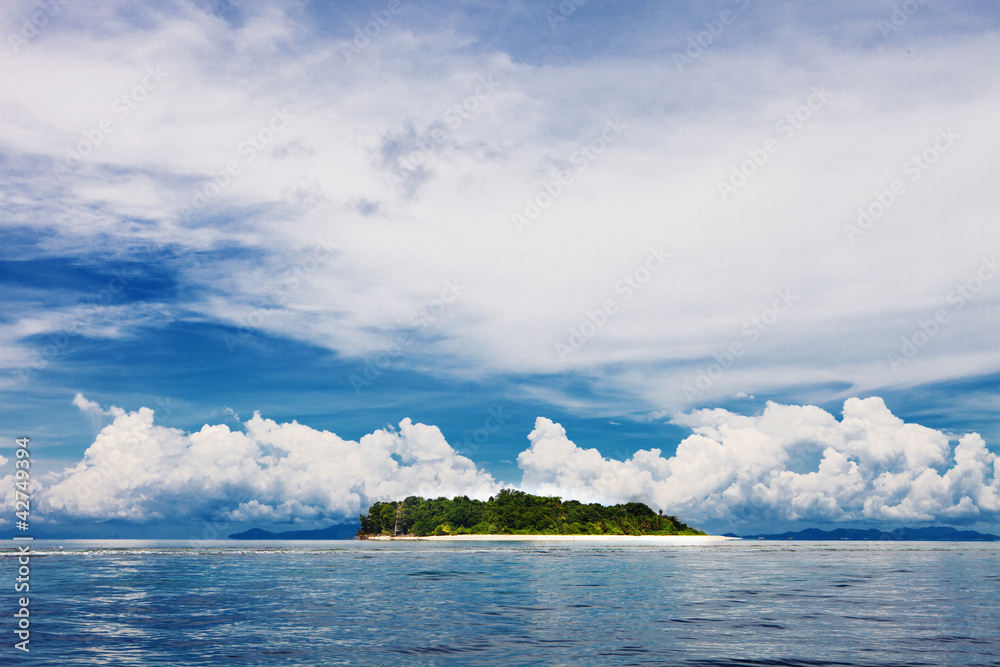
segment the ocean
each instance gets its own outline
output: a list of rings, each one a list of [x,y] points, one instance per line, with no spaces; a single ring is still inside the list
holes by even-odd
[[[165,541],[96,541],[34,541],[30,563],[30,594],[13,592],[19,565],[10,541],[2,549],[2,576],[7,578],[0,664],[21,665],[828,665],[1000,665],[1000,543],[797,542],[740,541],[710,546],[627,547],[581,543],[444,543]],[[29,595],[30,653],[15,649],[19,597]]]

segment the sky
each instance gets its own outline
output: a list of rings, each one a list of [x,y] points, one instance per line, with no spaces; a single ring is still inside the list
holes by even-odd
[[[55,0],[3,2],[0,13],[0,486],[13,488],[16,437],[31,437],[33,526],[58,533],[215,537],[255,526],[281,530],[352,522],[372,503],[411,495],[488,497],[503,487],[603,503],[641,501],[715,533],[825,527],[961,526],[1000,533],[1000,353],[1000,233],[995,166],[1000,147],[1000,10],[989,2],[764,3],[748,0],[705,2],[265,2],[219,0],[134,3]],[[5,494],[2,526],[13,522],[13,494]]]

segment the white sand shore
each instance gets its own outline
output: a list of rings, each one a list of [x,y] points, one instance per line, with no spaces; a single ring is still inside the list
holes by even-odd
[[[681,535],[669,536],[591,535],[521,535],[495,534],[493,535],[452,535],[417,537],[413,536],[394,537],[380,536],[368,538],[372,540],[389,541],[477,542],[489,541],[494,542],[584,542],[606,544],[633,545],[674,545],[678,546],[719,544],[739,538],[712,535],[700,536]]]

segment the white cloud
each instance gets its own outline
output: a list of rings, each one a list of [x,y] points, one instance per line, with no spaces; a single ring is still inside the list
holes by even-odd
[[[756,393],[809,383],[863,389],[997,371],[992,339],[999,281],[988,284],[910,363],[894,371],[885,360],[937,308],[948,308],[948,291],[975,274],[983,251],[1000,242],[989,212],[997,209],[996,190],[983,184],[1000,146],[994,115],[1000,91],[989,71],[998,44],[995,32],[956,32],[945,40],[883,41],[872,21],[873,49],[829,39],[812,25],[790,25],[766,44],[713,49],[681,75],[667,57],[594,57],[539,64],[473,46],[467,34],[411,32],[403,15],[349,65],[337,41],[316,34],[297,5],[246,11],[246,21],[233,26],[188,3],[150,14],[140,31],[102,10],[113,31],[75,30],[93,9],[69,5],[20,57],[0,60],[2,147],[42,163],[59,160],[106,116],[116,126],[61,186],[19,172],[27,191],[7,193],[13,223],[56,229],[49,248],[106,248],[108,235],[142,248],[208,249],[222,242],[249,246],[267,255],[252,272],[238,259],[179,266],[189,310],[238,325],[273,292],[273,277],[290,268],[317,238],[335,237],[339,253],[272,310],[261,328],[361,358],[381,350],[452,277],[470,285],[460,302],[409,346],[398,363],[462,374],[582,372],[655,408],[683,409],[682,384],[742,336],[741,325],[769,304],[775,290],[790,287],[802,296],[790,313],[760,336],[737,363],[698,397],[705,404],[743,390]],[[644,256],[650,244],[669,248],[674,258],[569,361],[561,362],[554,349]],[[865,235],[848,243],[842,227],[897,177],[905,160],[927,147],[940,127],[953,127],[961,137]],[[800,105],[813,86],[826,86],[834,95],[727,203],[720,202],[715,184],[774,132],[775,120]],[[520,211],[615,114],[629,127],[522,235],[514,231],[509,215]],[[407,155],[421,138],[428,146],[410,197],[396,193],[386,184],[386,156]],[[493,75],[499,86],[443,140],[427,142],[448,111],[474,92],[479,77]],[[114,115],[111,105],[158,65],[166,76],[125,119]],[[265,127],[274,109],[286,108],[295,118],[251,160],[238,147]],[[242,167],[202,213],[181,211],[233,159]],[[119,335],[120,313],[107,311],[105,336]],[[19,13],[0,16],[0,32],[16,31]],[[685,26],[668,24],[663,33],[685,36]],[[0,355],[23,355],[12,341]]]
[[[79,392],[74,396],[73,405],[89,416],[98,418],[103,417],[118,417],[125,414],[124,410],[116,406],[111,406],[106,410],[101,407],[99,403],[89,400]]]
[[[561,426],[541,417],[529,437],[532,446],[518,456],[526,491],[604,502],[643,501],[692,521],[733,527],[772,520],[787,521],[878,523],[931,522],[935,521],[996,522],[1000,515],[1000,457],[990,452],[977,434],[966,434],[953,449],[947,434],[897,419],[879,398],[846,400],[841,421],[816,406],[792,406],[769,403],[761,416],[743,416],[720,409],[696,411],[675,416],[674,423],[690,427],[695,432],[679,444],[674,456],[664,457],[659,449],[641,450],[625,461],[606,459],[596,449],[582,449],[569,440]]]
[[[516,462],[523,471],[522,490],[599,503],[639,501],[715,531],[766,528],[782,523],[889,525],[928,523],[995,524],[1000,520],[1000,460],[976,433],[963,435],[953,447],[945,433],[898,420],[879,398],[846,400],[841,421],[818,407],[769,404],[761,415],[745,416],[718,409],[676,415],[674,422],[694,430],[668,458],[660,449],[640,450],[624,461],[605,458],[599,450],[579,448],[560,425],[540,416]],[[427,497],[466,495],[485,499],[503,486],[449,445],[437,427],[402,420],[398,430],[380,429],[354,442],[295,422],[280,424],[256,414],[245,423],[245,434],[217,424],[190,434],[156,425],[150,408],[127,412],[113,406],[106,410],[78,393],[73,403],[87,414],[114,415],[75,467],[35,482],[34,493],[44,516],[54,521],[123,519],[138,522],[201,522],[214,525],[352,520],[372,503],[415,495]]]
[[[207,425],[192,434],[154,424],[154,411],[145,407],[130,413],[113,406],[107,411],[78,393],[73,403],[87,414],[114,415],[114,421],[102,429],[77,465],[50,479],[38,493],[42,513],[53,520],[79,518],[95,520],[120,519],[139,522],[178,521],[284,522],[352,519],[375,501],[418,495],[429,497],[467,495],[484,498],[499,490],[499,483],[449,446],[438,428],[403,420],[397,430],[378,430],[355,442],[293,422],[280,424],[256,414],[245,423],[246,433],[231,430],[225,425]]]

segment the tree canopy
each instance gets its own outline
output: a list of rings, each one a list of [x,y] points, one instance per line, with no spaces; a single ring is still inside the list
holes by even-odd
[[[417,536],[459,534],[619,535],[704,535],[673,516],[658,514],[644,504],[635,502],[610,506],[587,504],[572,500],[564,501],[558,497],[542,497],[511,489],[504,489],[487,501],[472,500],[465,495],[451,499],[441,497],[433,500],[412,496],[402,501],[374,503],[366,515],[360,515],[361,528],[356,535],[360,538],[394,534],[398,506],[402,505],[402,534]]]

